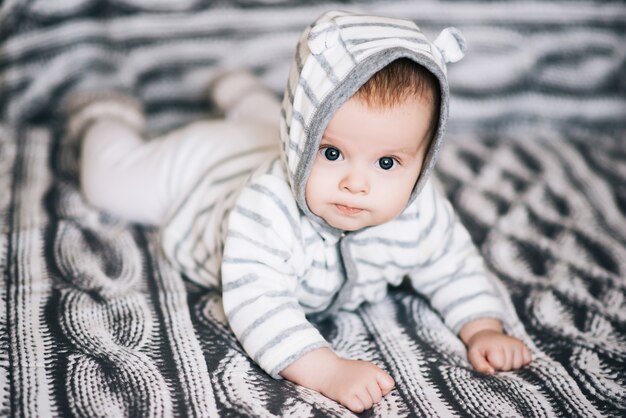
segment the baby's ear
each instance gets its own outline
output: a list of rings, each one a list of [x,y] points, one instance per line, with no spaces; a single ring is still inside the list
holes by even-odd
[[[464,56],[467,49],[467,45],[466,40],[459,30],[453,27],[448,27],[442,31],[433,43],[437,47],[446,63],[453,63],[461,60]]]

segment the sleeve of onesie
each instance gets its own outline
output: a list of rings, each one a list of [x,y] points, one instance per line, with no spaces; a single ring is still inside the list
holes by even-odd
[[[274,378],[280,378],[279,372],[308,352],[329,345],[319,332],[306,318],[296,296],[297,276],[294,264],[300,257],[299,220],[297,207],[288,186],[269,176],[262,176],[243,190],[229,216],[222,266],[222,289],[224,310],[230,326],[246,352],[258,365]]]
[[[432,306],[443,317],[445,324],[458,334],[465,324],[475,319],[489,317],[505,321],[504,306],[490,272],[486,268],[482,257],[473,243],[467,231],[457,217],[451,204],[428,182],[419,196],[419,218],[421,239],[419,247],[420,261],[418,268],[410,274],[411,282],[414,288],[429,299]]]

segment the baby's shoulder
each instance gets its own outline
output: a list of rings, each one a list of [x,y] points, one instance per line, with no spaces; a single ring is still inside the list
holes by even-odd
[[[276,188],[280,184],[289,187],[288,179],[285,167],[279,155],[267,160],[255,170],[254,170],[249,179],[248,183],[265,182],[276,183]]]
[[[269,196],[273,196],[278,197],[280,201],[295,200],[293,196],[285,169],[279,157],[277,157],[267,161],[258,167],[250,176],[246,182],[243,190],[249,190]]]
[[[238,197],[236,205],[253,211],[259,213],[261,212],[274,218],[279,217],[282,215],[292,218],[299,218],[297,204],[294,197],[283,165],[278,157],[263,164],[251,174]]]

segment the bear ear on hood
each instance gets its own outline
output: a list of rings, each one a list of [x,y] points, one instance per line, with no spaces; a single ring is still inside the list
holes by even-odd
[[[307,41],[309,49],[313,55],[321,55],[326,51],[336,46],[339,42],[339,28],[335,22],[329,21],[314,27],[309,33]]]
[[[447,27],[438,36],[433,43],[436,48],[446,63],[454,63],[460,61],[465,55],[467,48],[466,40],[459,30],[453,27]]]

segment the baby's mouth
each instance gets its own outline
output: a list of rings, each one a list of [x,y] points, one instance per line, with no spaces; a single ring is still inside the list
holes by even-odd
[[[335,206],[338,210],[341,213],[347,215],[354,215],[364,210],[362,209],[353,207],[340,204],[335,204]]]

